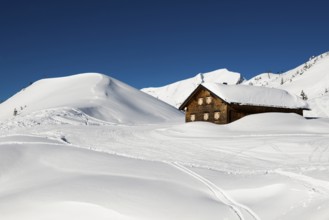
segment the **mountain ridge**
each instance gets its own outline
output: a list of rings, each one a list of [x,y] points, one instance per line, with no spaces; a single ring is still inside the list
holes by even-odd
[[[309,60],[298,66],[294,68],[283,73],[273,74],[275,73],[263,73],[259,74],[242,83],[257,86],[262,86],[278,88],[286,90],[293,93],[299,96],[302,90],[307,94],[309,98],[315,98],[321,96],[329,90],[329,51],[318,56],[313,56],[309,58]]]

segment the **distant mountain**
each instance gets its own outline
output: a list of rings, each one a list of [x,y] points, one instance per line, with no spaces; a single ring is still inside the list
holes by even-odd
[[[200,73],[195,76],[191,78],[180,81],[162,87],[154,88],[156,87],[145,88],[140,91],[142,91],[175,107],[178,108],[183,102],[198,85],[202,83],[216,82],[217,83],[225,83],[230,85],[237,84],[241,83],[244,79],[240,73],[232,72],[225,69],[220,69],[211,72],[205,73]]]
[[[86,73],[65,77],[39,80],[23,90],[19,92],[0,105],[0,120],[4,120],[16,117],[13,115],[22,116],[26,115],[47,109],[68,109],[71,115],[76,110],[93,118],[108,122],[129,124],[144,123],[154,123],[174,120],[183,120],[183,114],[173,107],[142,92],[126,84],[108,76],[96,73]]]
[[[311,57],[308,61],[297,67],[281,74],[265,73],[260,74],[247,81],[242,83],[257,86],[262,86],[278,88],[286,90],[292,93],[300,96],[302,89],[307,96],[309,100],[310,99],[322,96],[326,93],[329,93],[329,51],[316,57]]]

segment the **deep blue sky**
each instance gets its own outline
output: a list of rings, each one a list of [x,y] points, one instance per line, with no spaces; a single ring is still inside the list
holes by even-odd
[[[178,0],[174,1],[140,0],[87,0],[72,1],[68,0],[34,1],[0,0],[0,71],[1,75],[0,100],[4,100],[32,82],[44,78],[70,75],[85,72],[99,72],[112,76],[137,88],[160,86],[193,76],[198,73],[223,68],[242,73],[247,79],[264,71],[278,72],[290,69],[306,61],[310,56],[329,51],[329,13],[326,1],[291,1],[287,0],[265,1],[242,1]]]

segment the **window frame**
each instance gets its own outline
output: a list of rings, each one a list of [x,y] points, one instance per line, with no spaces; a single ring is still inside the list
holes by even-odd
[[[207,96],[206,99],[206,104],[211,104],[213,101],[213,97],[209,96]]]
[[[204,114],[203,112],[203,120],[205,121],[209,121],[209,112],[205,112]]]
[[[204,99],[205,98],[201,97],[197,99],[199,100],[197,101],[199,106],[203,105],[204,103]]]
[[[220,120],[221,116],[221,112],[219,111],[215,111],[214,114],[214,119],[216,120]],[[217,116],[218,116],[218,117],[217,118]]]

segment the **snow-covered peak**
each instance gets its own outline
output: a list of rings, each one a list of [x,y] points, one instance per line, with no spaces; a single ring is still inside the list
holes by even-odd
[[[182,118],[181,113],[167,104],[155,99],[120,81],[102,74],[96,73],[85,73],[66,77],[55,78],[39,80],[15,95],[0,105],[0,120],[12,118],[15,114],[22,115],[26,115],[36,111],[58,108],[68,108],[77,109],[90,116],[105,121],[117,123],[127,123],[131,124],[140,123],[154,123]]]
[[[225,68],[221,69],[202,74],[204,78],[204,82],[225,83],[229,84],[227,85],[232,85],[241,83],[244,79],[240,73],[233,72],[228,70]]]
[[[226,69],[220,69],[211,72],[205,73],[200,73],[195,76],[191,78],[180,81],[161,87],[157,88],[151,87],[142,89],[142,91],[161,100],[170,104],[178,108],[183,102],[197,86],[203,83],[225,83],[230,85],[237,84],[241,83],[244,79],[240,73],[232,72]]]

